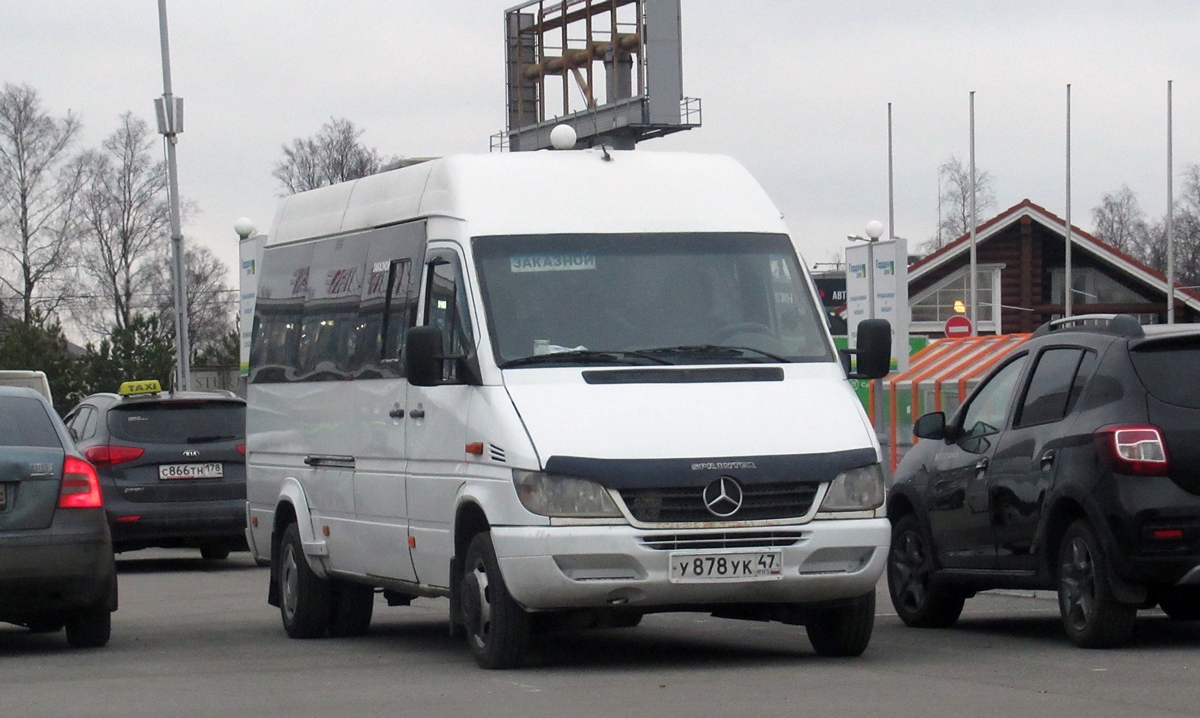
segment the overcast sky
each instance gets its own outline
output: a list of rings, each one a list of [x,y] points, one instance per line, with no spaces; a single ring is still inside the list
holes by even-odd
[[[871,219],[887,220],[886,104],[894,103],[896,234],[918,244],[933,235],[937,222],[937,166],[952,154],[968,158],[968,92],[976,91],[977,164],[993,174],[1000,210],[1028,198],[1061,215],[1065,207],[1065,84],[1073,83],[1073,220],[1087,229],[1102,194],[1128,183],[1150,216],[1163,216],[1166,206],[1166,82],[1174,79],[1175,167],[1200,161],[1200,3],[1190,0],[1055,2],[1051,0],[861,0],[683,0],[684,92],[703,101],[703,127],[641,144],[641,150],[714,152],[732,155],[756,175],[783,213],[809,264],[830,259]],[[199,209],[184,228],[187,238],[213,248],[236,276],[236,218],[247,215],[265,233],[281,189],[270,173],[285,141],[312,134],[332,116],[349,118],[367,130],[362,141],[388,155],[423,156],[488,152],[489,137],[505,124],[502,17],[515,0],[168,0],[174,92],[186,100],[186,126],[178,147],[181,194]],[[32,85],[55,116],[72,109],[85,123],[81,146],[97,146],[127,109],[154,123],[152,100],[163,93],[156,0],[0,0],[0,81]]]

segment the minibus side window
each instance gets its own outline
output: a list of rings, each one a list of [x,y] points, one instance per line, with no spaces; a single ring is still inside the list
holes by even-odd
[[[351,366],[358,337],[358,316],[369,244],[369,239],[361,234],[323,240],[314,246],[309,281],[309,293],[305,302],[299,345],[299,373],[302,381],[328,381],[352,378],[355,368]]]
[[[250,362],[251,366],[249,379],[250,383],[270,383],[295,381],[298,368],[298,354],[304,306],[309,289],[310,268],[313,244],[309,243],[298,246],[268,247],[264,254],[263,273],[258,285]]]
[[[439,253],[427,263],[425,325],[439,327],[443,335],[443,348],[449,356],[465,356],[473,352],[472,328],[467,301],[461,275],[461,267],[456,255],[448,253]],[[443,365],[443,382],[458,382],[458,362],[446,361]]]
[[[368,257],[358,320],[358,340],[355,351],[356,379],[402,377],[404,372],[401,360],[405,332],[415,324],[420,287],[420,269],[425,250],[425,222],[419,221],[380,229],[373,233]]]

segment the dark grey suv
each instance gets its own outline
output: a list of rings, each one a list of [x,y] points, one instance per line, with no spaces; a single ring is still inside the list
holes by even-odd
[[[23,625],[37,632],[54,632],[65,628],[68,641],[76,647],[100,647],[109,641],[112,611],[117,609],[117,583],[113,551],[96,471],[78,452],[64,426],[48,401],[36,392],[25,388],[0,387],[0,620]]]
[[[1137,610],[1159,606],[1174,620],[1200,620],[1200,325],[1141,326],[1129,315],[1091,315],[1048,323],[1002,361],[948,421],[941,412],[920,416],[913,432],[922,439],[899,465],[887,507],[894,528],[887,575],[894,606],[906,625],[943,628],[956,622],[966,598],[988,588],[1057,589],[1063,626],[1071,640],[1084,648],[1121,644],[1131,636]]]
[[[115,548],[118,552],[150,547],[199,548],[204,559],[217,560],[227,557],[231,549],[245,549],[245,402],[231,392],[160,392],[157,382],[126,382],[121,394],[105,393],[90,395],[66,415],[66,422],[84,456],[97,467]]]

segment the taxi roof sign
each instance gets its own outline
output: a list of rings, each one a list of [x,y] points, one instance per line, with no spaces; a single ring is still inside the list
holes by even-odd
[[[158,393],[162,390],[159,380],[126,381],[120,385],[118,393],[122,396],[133,396],[137,395]]]

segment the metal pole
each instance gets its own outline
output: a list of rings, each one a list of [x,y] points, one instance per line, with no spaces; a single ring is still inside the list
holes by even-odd
[[[1173,170],[1172,81],[1168,81],[1167,86],[1167,216],[1166,224],[1167,258],[1167,324],[1175,324],[1175,313],[1174,309],[1175,299],[1174,257],[1173,236]]]
[[[1065,318],[1073,317],[1073,287],[1072,264],[1071,187],[1071,84],[1066,85],[1066,183],[1066,197],[1065,220],[1066,227],[1065,240]]]
[[[894,190],[893,167],[893,143],[892,120],[892,104],[890,101],[887,105],[888,133],[888,234],[889,239],[895,239],[894,222]]]
[[[190,343],[188,333],[188,316],[186,292],[185,253],[181,228],[177,167],[176,159],[177,127],[182,118],[176,118],[174,100],[172,95],[166,5],[166,0],[158,0],[159,19],[164,91],[163,99],[164,109],[168,122],[163,134],[166,142],[168,170],[171,237],[173,256],[173,275],[178,389],[185,391],[190,388]]]
[[[977,260],[976,239],[977,228],[976,205],[975,127],[975,92],[971,91],[969,96],[970,100],[969,139],[970,188],[969,201],[970,223],[970,236],[969,301],[971,328],[971,336],[978,336]]]

